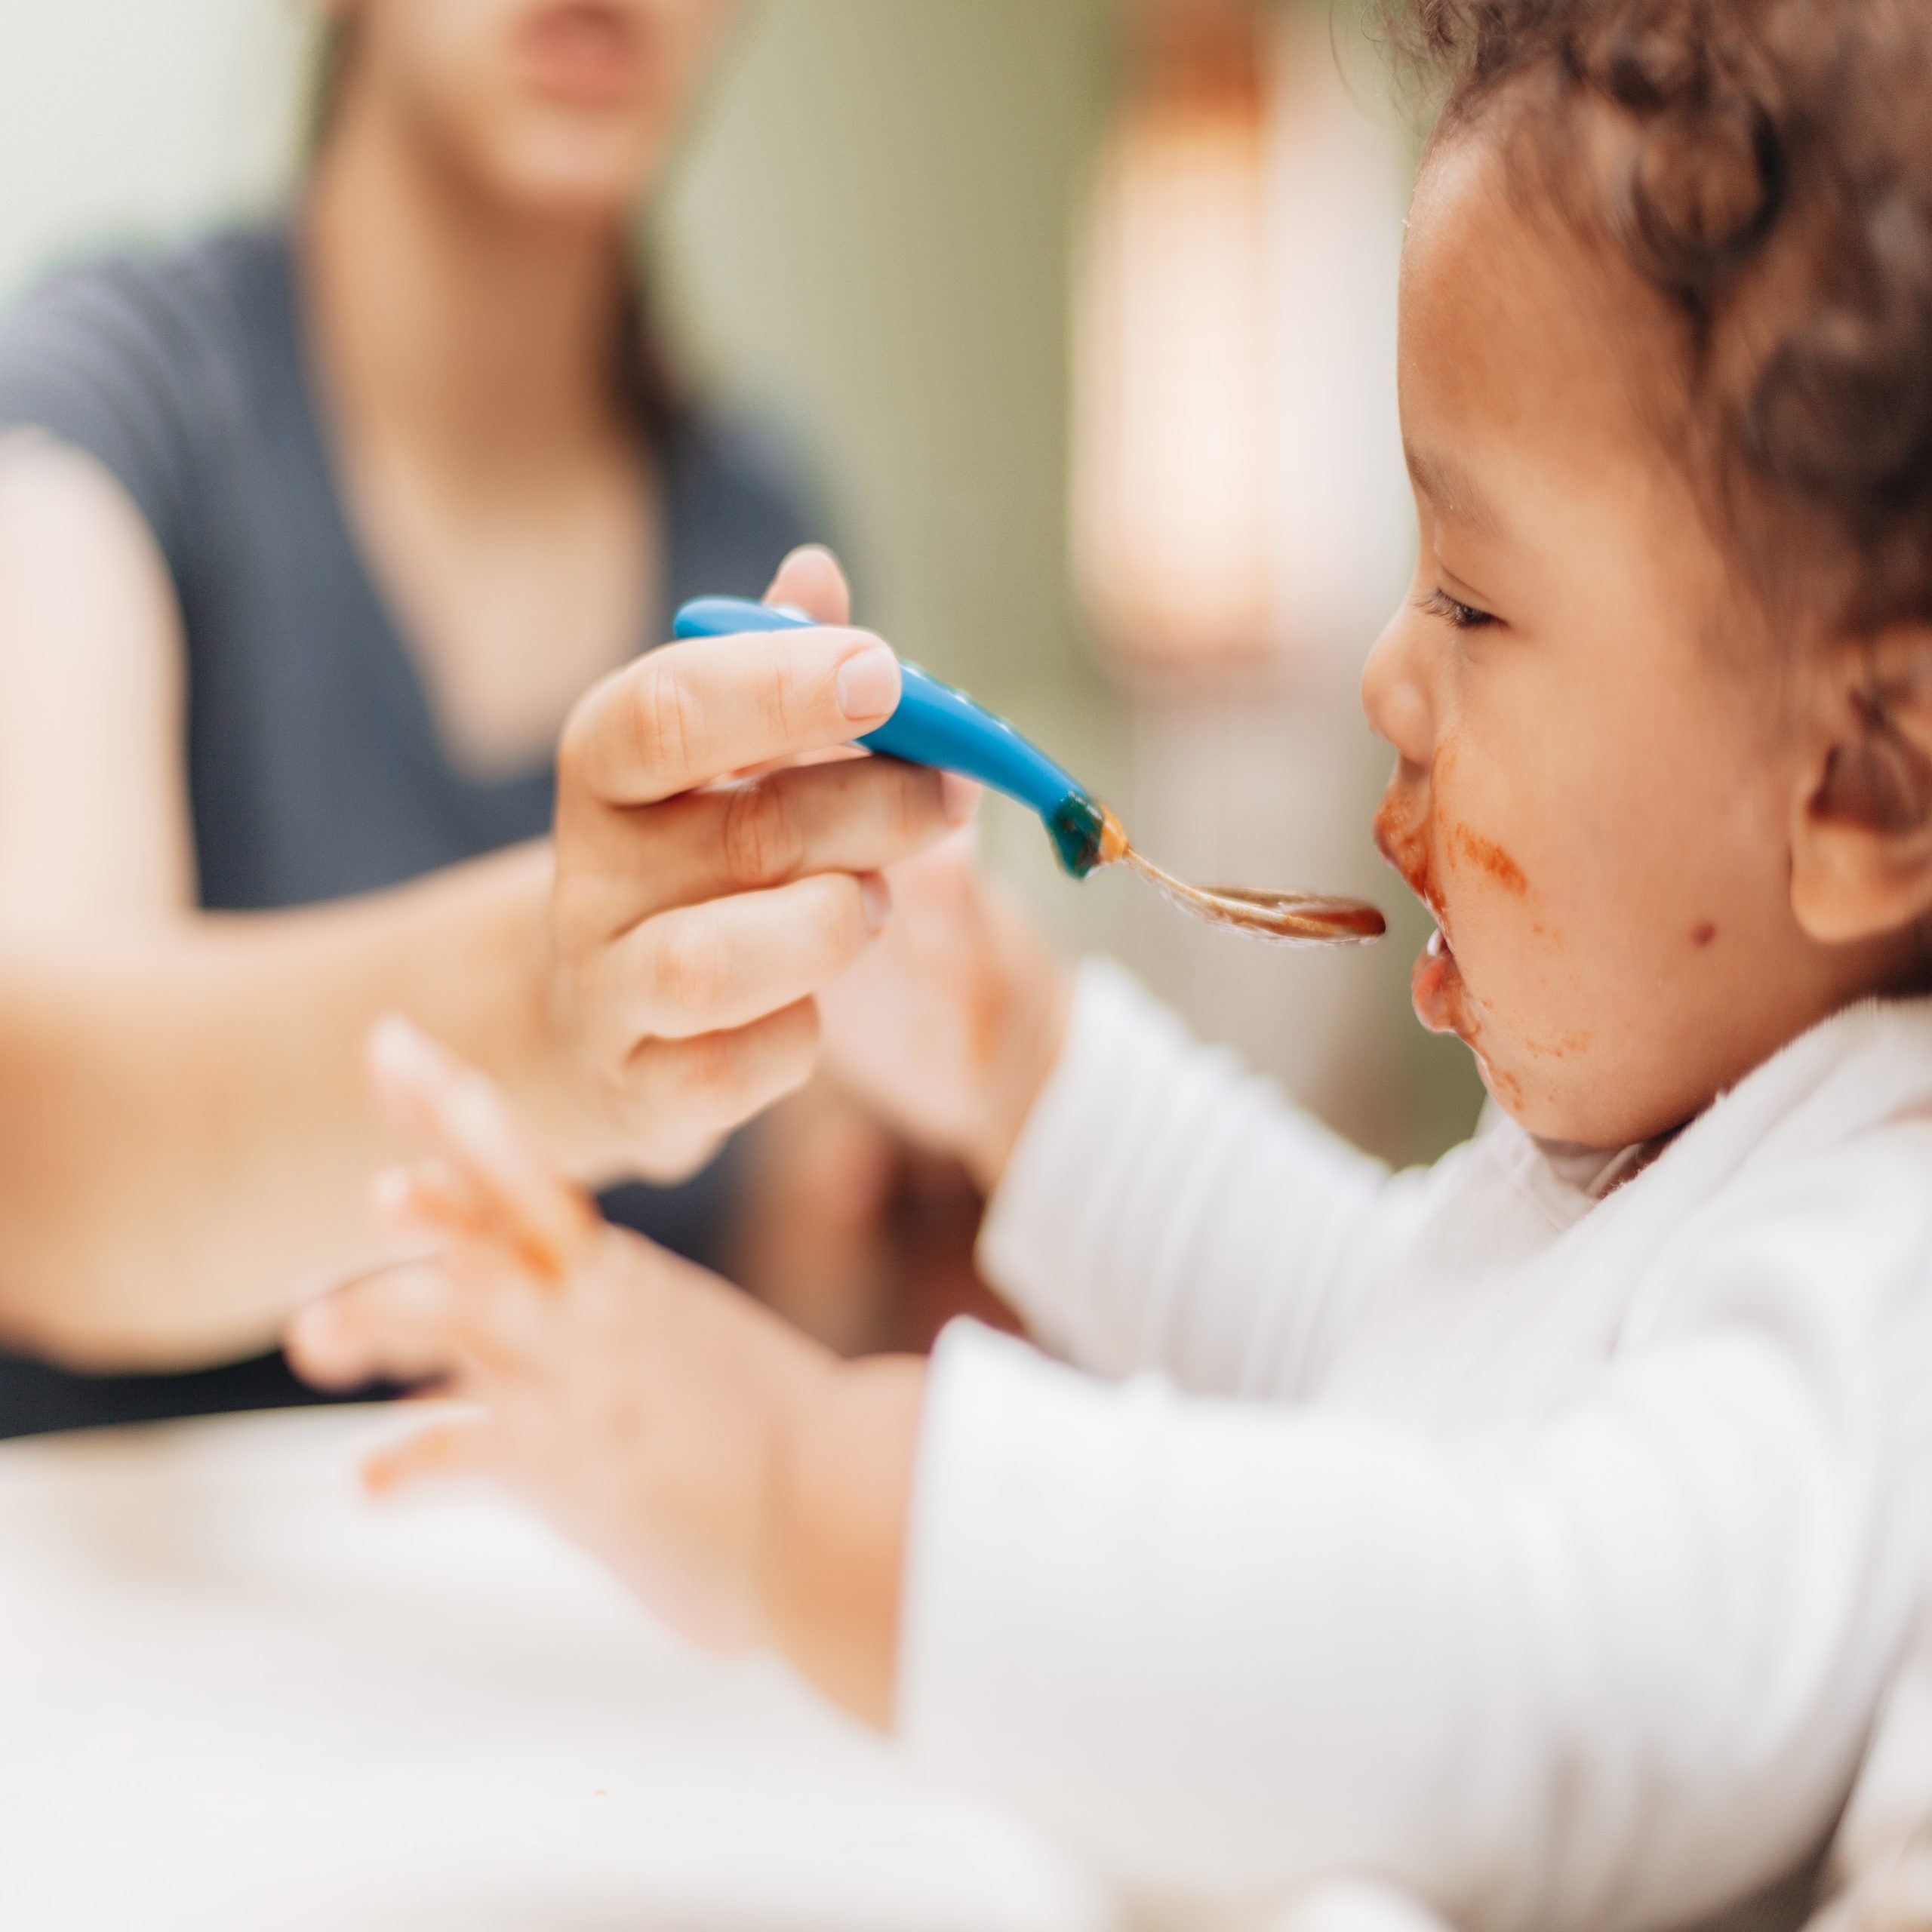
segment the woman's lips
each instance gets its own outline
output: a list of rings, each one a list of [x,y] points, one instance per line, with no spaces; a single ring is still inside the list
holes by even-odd
[[[1463,982],[1453,952],[1438,928],[1418,958],[1412,973],[1412,1002],[1418,1019],[1428,1030],[1436,1034],[1462,1032]]]
[[[517,51],[525,73],[540,91],[555,97],[584,103],[605,103],[626,99],[635,91],[642,69],[641,37],[629,11],[607,0],[565,0],[565,4],[546,6],[525,19],[517,34]]]

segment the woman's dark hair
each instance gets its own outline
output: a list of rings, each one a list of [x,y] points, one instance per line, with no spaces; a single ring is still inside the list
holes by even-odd
[[[688,401],[653,302],[649,280],[641,262],[633,254],[624,289],[613,355],[620,398],[654,441],[668,435]],[[327,143],[335,120],[352,61],[355,29],[352,20],[330,20],[320,26],[310,71],[303,140],[305,162],[312,168]]]
[[[1690,453],[1751,576],[1771,603],[1798,598],[1828,625],[1863,630],[1932,617],[1932,0],[1384,0],[1384,22],[1398,53],[1436,96],[1436,140],[1494,125],[1586,240],[1609,242],[1663,300],[1683,343]],[[1628,133],[1607,176],[1581,139],[1593,112],[1620,119]]]

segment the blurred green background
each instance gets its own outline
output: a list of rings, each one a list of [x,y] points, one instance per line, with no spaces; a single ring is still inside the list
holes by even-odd
[[[707,388],[775,421],[817,468],[863,595],[863,616],[911,654],[1021,720],[1177,862],[1237,865],[1281,882],[1367,891],[1392,909],[1402,894],[1368,851],[1365,823],[1388,763],[1359,721],[1352,673],[1371,638],[1343,639],[1334,663],[1257,688],[1134,690],[1106,675],[1084,634],[1069,576],[1069,304],[1082,211],[1121,76],[1121,0],[759,0],[646,226],[661,300],[684,361]],[[0,11],[0,297],[61,254],[167,236],[285,193],[292,177],[310,20],[297,0],[69,0]],[[1069,941],[1121,952],[1204,1031],[1233,1039],[1351,1132],[1398,1159],[1429,1155],[1468,1129],[1478,1094],[1462,1049],[1425,1038],[1405,1012],[1407,965],[1427,927],[1419,912],[1398,915],[1394,940],[1373,952],[1317,957],[1263,953],[1221,935],[1188,931],[1127,881],[1105,877],[1076,891],[1056,876],[1038,829],[1003,806],[985,814],[988,854]],[[1269,836],[1230,843],[1217,832],[1229,819],[1265,822]],[[1214,807],[1188,810],[1191,773]]]

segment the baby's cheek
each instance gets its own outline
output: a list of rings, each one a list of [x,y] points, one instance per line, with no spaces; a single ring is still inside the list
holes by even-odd
[[[1601,1001],[1586,960],[1579,960],[1569,946],[1561,924],[1550,908],[1539,906],[1519,921],[1507,971],[1499,975],[1495,1020],[1507,1033],[1516,1060],[1527,1069],[1577,1060],[1589,1054],[1601,1032]]]
[[[1499,1075],[1514,1069],[1520,1077],[1542,1063],[1570,1060],[1589,1051],[1596,1033],[1589,949],[1577,946],[1574,936],[1587,929],[1589,906],[1573,905],[1569,873],[1536,841],[1505,835],[1494,818],[1482,823],[1472,817],[1453,817],[1445,827],[1443,848],[1459,908],[1457,937],[1483,1039],[1476,1042]]]

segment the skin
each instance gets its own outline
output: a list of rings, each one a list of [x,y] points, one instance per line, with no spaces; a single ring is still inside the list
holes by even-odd
[[[405,629],[452,755],[480,776],[524,769],[545,757],[585,685],[623,660],[659,593],[662,569],[656,457],[620,397],[614,358],[636,202],[652,186],[739,10],[718,0],[349,0],[331,11],[349,37],[343,79],[306,199],[300,238],[311,328],[353,522]]]
[[[436,1379],[475,1405],[474,1413],[421,1429],[371,1459],[365,1479],[378,1494],[423,1478],[487,1474],[514,1487],[619,1574],[672,1628],[714,1651],[776,1648],[833,1699],[881,1725],[889,1714],[881,1662],[896,1647],[898,1547],[875,1527],[905,1518],[911,1458],[871,1453],[915,1429],[924,1373],[917,1361],[884,1358],[849,1364],[706,1272],[601,1221],[585,1197],[551,1173],[491,1084],[398,1019],[371,1035],[370,1074],[390,1113],[424,1146],[426,1158],[378,1181],[377,1200],[390,1233],[412,1247],[433,1244],[438,1258],[371,1277],[303,1312],[288,1337],[297,1365],[321,1384],[349,1386],[380,1371]]]
[[[1780,668],[1818,641],[1775,638],[1735,585],[1687,478],[1658,457],[1632,385],[1674,351],[1661,311],[1632,277],[1590,259],[1582,244],[1516,211],[1491,143],[1464,140],[1437,152],[1418,188],[1403,265],[1399,389],[1421,542],[1412,592],[1376,644],[1363,678],[1365,709],[1399,760],[1377,823],[1377,841],[1435,915],[1451,952],[1417,964],[1418,1017],[1471,1045],[1492,1095],[1531,1133],[1604,1148],[1640,1143],[1673,1130],[1785,1042],[1863,992],[1900,984],[1915,957],[1910,934],[1880,931],[1826,943],[1807,929],[1792,884],[1815,838],[1821,723],[1837,723],[1832,680],[1793,687]],[[1523,316],[1537,317],[1540,342],[1525,341]]]
[[[875,638],[838,628],[800,640],[725,640],[623,663],[656,587],[643,514],[656,485],[611,379],[623,232],[734,11],[703,0],[626,0],[592,35],[628,21],[638,58],[533,65],[526,40],[555,11],[521,0],[358,0],[352,60],[303,211],[304,288],[350,508],[404,624],[453,756],[482,771],[546,755],[564,731],[556,837],[385,894],[290,913],[223,917],[197,910],[183,744],[182,614],[151,533],[118,482],[88,457],[29,435],[0,444],[0,1340],[91,1369],[183,1367],[249,1353],[269,1343],[304,1290],[371,1252],[365,1177],[395,1149],[355,1075],[359,1042],[382,1012],[406,1011],[503,1083],[554,1161],[583,1180],[685,1174],[726,1131],[804,1080],[816,1052],[814,992],[860,954],[884,916],[878,871],[940,835],[971,804],[929,774],[861,764],[731,782],[744,768],[819,753],[888,715],[898,692],[896,663]],[[778,594],[809,599],[836,570],[810,551],[787,565]]]
[[[1372,653],[1363,684],[1368,716],[1398,755],[1377,832],[1454,940],[1455,963],[1418,962],[1417,1007],[1470,1041],[1497,1100],[1533,1133],[1616,1148],[1667,1136],[1767,1054],[1852,998],[1924,984],[1932,905],[1932,639],[1911,628],[1850,641],[1819,637],[1767,676],[1761,617],[1733,583],[1720,545],[1635,407],[1633,371],[1670,368],[1668,325],[1638,288],[1512,205],[1495,147],[1476,137],[1434,151],[1411,211],[1401,294],[1401,404],[1421,525],[1417,579]],[[924,1374],[916,1362],[838,1364],[629,1237],[601,1234],[546,1287],[521,1262],[502,1206],[443,1211],[451,1165],[493,1203],[509,1194],[461,1158],[453,1103],[431,1106],[429,1075],[406,1087],[439,1164],[389,1188],[408,1232],[446,1244],[429,1274],[370,1280],[304,1313],[291,1338],[298,1360],[325,1380],[396,1371],[437,1374],[482,1405],[480,1420],[418,1440],[374,1466],[378,1484],[454,1467],[488,1469],[530,1489],[697,1635],[774,1647],[854,1713],[888,1722]],[[1066,1035],[1068,975],[952,841],[897,871],[894,928],[822,1001],[831,1063],[881,1108],[997,1183]],[[610,1277],[652,1284],[618,1343],[593,1313]],[[694,1508],[683,1486],[749,1442],[749,1472]],[[519,1431],[577,1434],[568,1469],[518,1447]],[[842,586],[824,583],[812,608],[829,620],[845,616]],[[584,1518],[617,1484],[626,1500]]]

